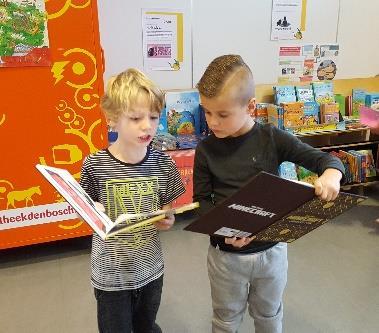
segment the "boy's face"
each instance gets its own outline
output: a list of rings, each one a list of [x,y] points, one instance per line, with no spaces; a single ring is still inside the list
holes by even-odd
[[[155,135],[159,124],[159,113],[151,110],[151,105],[146,95],[144,94],[140,94],[134,104],[127,111],[122,113],[117,122],[110,123],[118,133],[118,137],[117,141],[130,148],[134,148],[138,149],[147,147],[150,143]]]
[[[255,99],[251,98],[249,102],[244,105],[240,103],[229,93],[225,93],[213,98],[208,98],[201,95],[201,104],[204,109],[208,126],[217,138],[236,137],[245,134],[253,127],[254,121],[251,115],[255,108]]]

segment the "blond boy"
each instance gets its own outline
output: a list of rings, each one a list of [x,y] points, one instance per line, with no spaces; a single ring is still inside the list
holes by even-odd
[[[111,146],[87,157],[83,163],[80,184],[93,200],[103,206],[108,216],[113,220],[121,213],[142,213],[170,207],[170,203],[185,191],[178,171],[171,158],[159,151],[152,149],[149,145],[157,130],[161,110],[163,106],[163,94],[143,73],[135,69],[128,69],[109,80],[101,105],[109,125],[118,133],[118,138]],[[160,303],[163,281],[163,259],[158,230],[165,230],[171,227],[175,218],[171,216],[153,225],[145,226],[104,241],[94,233],[93,237],[91,259],[91,280],[97,302],[97,312],[99,332],[162,332],[155,320]]]

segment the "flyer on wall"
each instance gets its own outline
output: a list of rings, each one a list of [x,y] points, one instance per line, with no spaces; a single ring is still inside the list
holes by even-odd
[[[271,36],[271,40],[285,40],[302,39],[302,33],[305,29],[305,18],[306,2],[303,0],[273,0],[272,9]]]
[[[167,11],[160,9],[142,9],[142,16],[143,46],[143,59],[145,71],[151,70],[160,71],[177,71],[181,69],[184,60],[183,51],[183,11]]]
[[[339,44],[307,44],[305,45],[294,45],[280,46],[279,49],[278,83],[295,82],[307,82],[321,80],[333,80],[337,74],[338,67],[337,66],[338,62],[339,48]]]
[[[45,9],[45,0],[39,0],[30,1],[20,0],[9,0],[7,1],[2,1],[0,8],[0,67],[46,66],[51,64],[49,49],[48,33],[47,26],[47,15]]]

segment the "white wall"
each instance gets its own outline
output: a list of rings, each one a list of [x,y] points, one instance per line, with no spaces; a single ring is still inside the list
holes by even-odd
[[[105,60],[105,68],[104,79],[106,80],[111,76],[116,74],[130,67],[134,67],[144,71],[143,65],[142,42],[142,9],[158,9],[183,10],[186,15],[184,17],[184,34],[186,37],[184,41],[184,61],[181,71],[145,71],[146,74],[163,88],[189,88],[192,84],[191,32],[191,1],[169,0],[98,0],[99,19],[101,44],[104,50]]]
[[[136,67],[143,70],[141,8],[181,9],[185,10],[185,65],[181,72],[151,72],[147,74],[165,89],[180,88],[189,88],[198,81],[207,64],[215,57],[223,54],[232,53],[239,53],[252,68],[257,83],[274,83],[277,79],[278,47],[283,44],[296,44],[296,41],[275,42],[270,40],[272,0],[153,0],[98,0],[101,42],[104,49],[106,66],[105,80],[111,75],[119,72],[128,67]],[[352,78],[373,76],[379,73],[379,0],[308,0],[306,33],[302,42],[317,43],[338,43],[340,47],[337,78]]]
[[[341,58],[339,62],[340,70],[344,78],[357,78],[374,76],[379,74],[379,0],[341,0],[340,21],[338,29],[337,38],[341,46]]]

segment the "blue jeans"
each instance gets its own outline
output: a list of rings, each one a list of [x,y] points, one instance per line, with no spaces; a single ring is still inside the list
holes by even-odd
[[[212,304],[213,308],[212,333],[237,333],[247,306],[250,315],[254,318],[255,333],[281,333],[283,313],[282,295],[287,281],[287,243],[279,243],[273,247],[259,253],[247,254],[240,254],[221,251],[210,245],[208,253],[208,272],[211,286]]]
[[[97,309],[98,327],[100,333],[161,333],[161,329],[155,322],[157,313],[160,305],[163,282],[163,275],[157,279],[151,282],[145,286],[135,290],[107,291],[100,290],[95,288],[94,291],[97,302]]]

